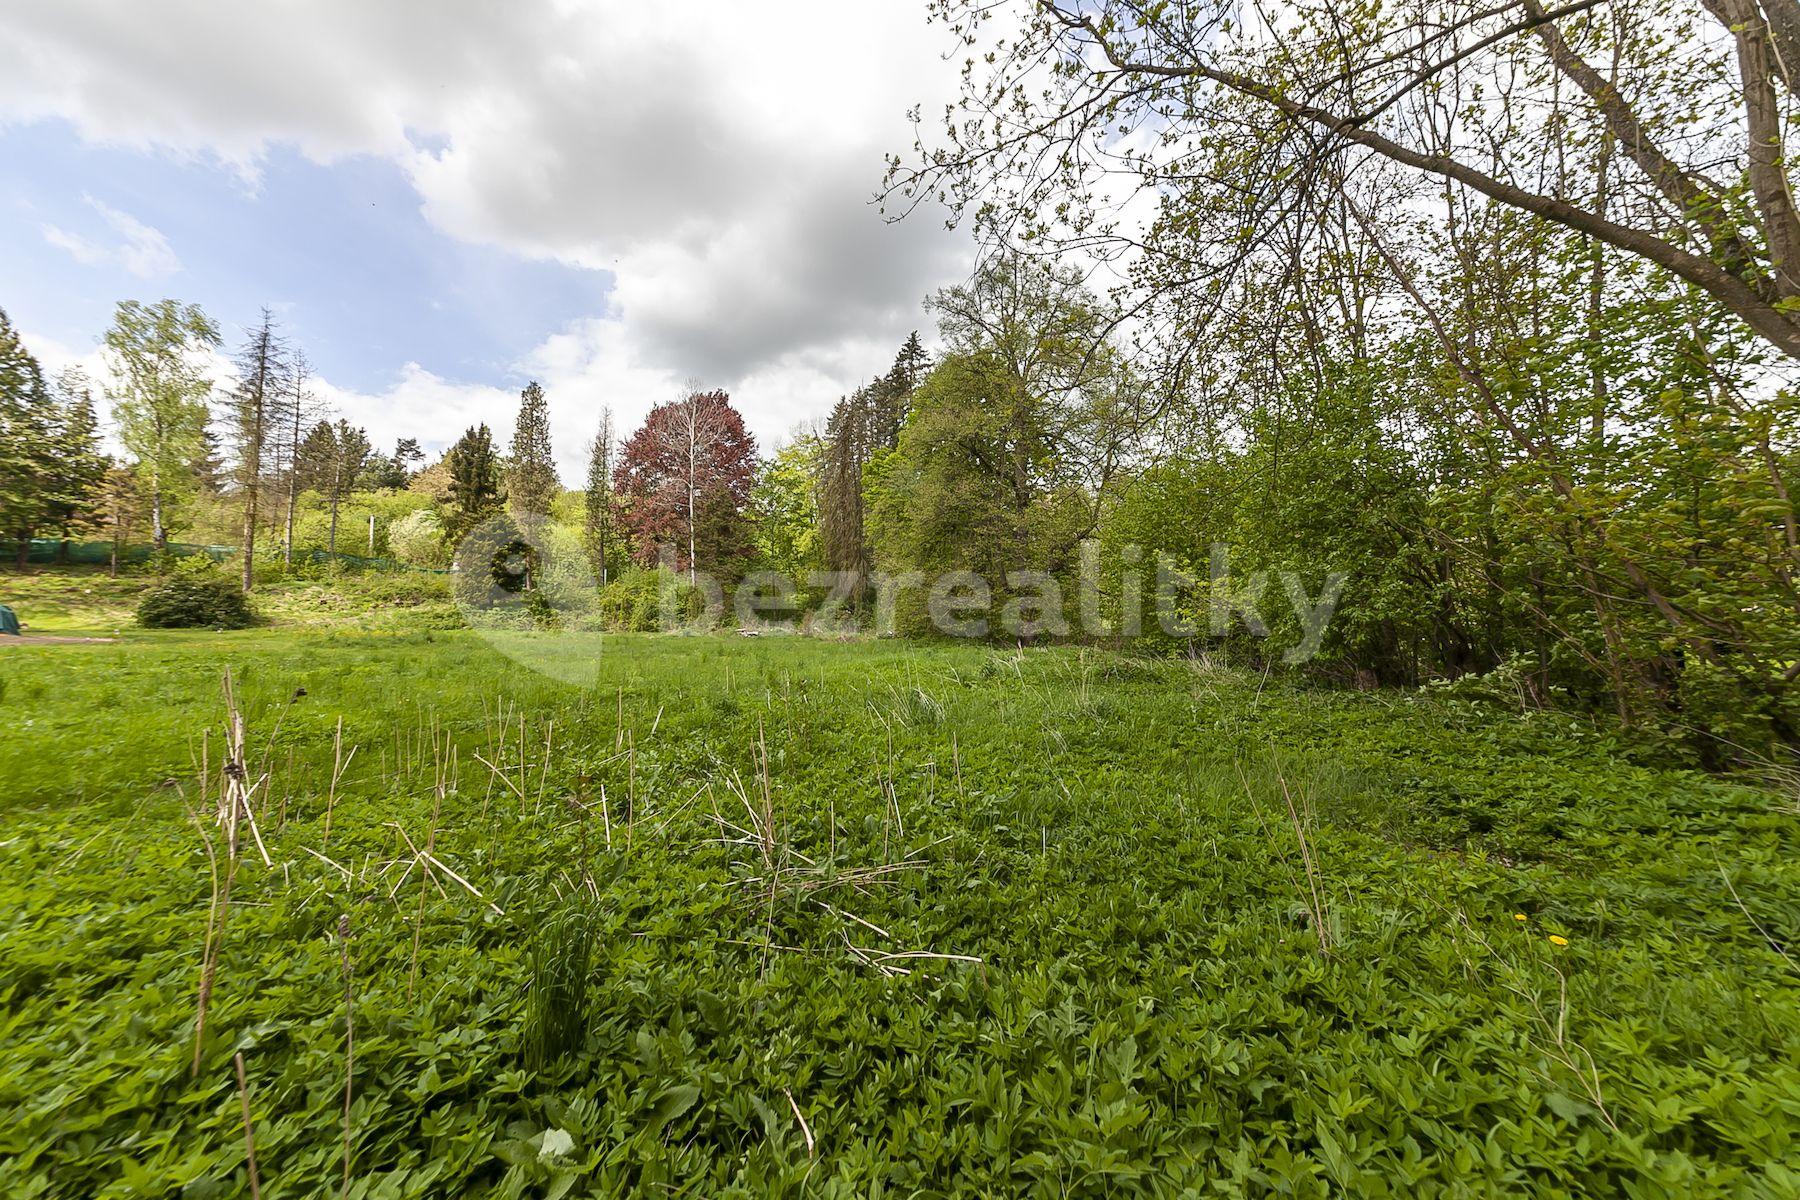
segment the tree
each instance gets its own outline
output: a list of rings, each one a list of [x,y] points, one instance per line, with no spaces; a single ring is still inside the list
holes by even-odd
[[[411,480],[411,464],[423,459],[424,455],[415,438],[399,438],[391,456],[374,456],[370,458],[358,485],[368,490],[405,488]]]
[[[1630,3],[1401,3],[1347,15],[1330,0],[1309,0],[1246,20],[1227,2],[1146,6],[1131,0],[994,5],[984,0],[937,0],[933,9],[971,49],[962,106],[946,115],[946,146],[924,149],[916,165],[893,164],[890,198],[903,204],[943,195],[958,214],[973,206],[987,231],[1011,244],[1131,256],[1134,279],[1196,317],[1216,305],[1246,254],[1318,213],[1337,176],[1374,160],[1398,168],[1401,183],[1492,202],[1654,266],[1705,295],[1791,359],[1800,353],[1800,224],[1784,142],[1784,108],[1800,85],[1790,61],[1800,10],[1791,0],[1703,0],[1712,23],[1695,13]],[[1120,219],[1125,189],[1102,175],[1129,176],[1157,199],[1147,230]],[[989,35],[1004,39],[986,73],[973,70]],[[1521,101],[1521,87],[1554,102]]]
[[[446,525],[448,541],[454,546],[476,525],[506,502],[501,485],[500,470],[489,430],[485,423],[467,430],[446,456],[449,475],[448,502],[452,510]]]
[[[140,478],[150,502],[154,546],[159,555],[167,548],[169,518],[174,508],[194,488],[195,464],[206,452],[207,398],[213,386],[201,357],[221,343],[218,327],[199,307],[167,299],[149,306],[133,300],[121,302],[104,340],[112,380],[107,389],[122,443],[138,465]]]
[[[236,361],[238,380],[229,397],[227,413],[234,454],[233,476],[242,508],[241,589],[249,594],[254,582],[254,556],[259,501],[266,482],[267,450],[274,431],[280,424],[280,404],[288,389],[287,378],[291,371],[286,348],[269,309],[263,308],[259,322],[240,349]]]
[[[625,517],[645,566],[653,563],[660,547],[670,547],[695,584],[700,563],[714,570],[741,559],[749,547],[745,520],[755,473],[755,444],[725,391],[690,391],[679,399],[656,406],[622,449],[615,475],[615,489],[629,501]]]
[[[76,528],[100,522],[100,502],[111,461],[101,450],[98,424],[89,381],[82,371],[72,367],[59,375],[56,386],[55,409],[45,480],[47,521],[59,532],[58,562],[67,562],[70,535]]]
[[[388,545],[393,555],[401,561],[414,566],[433,568],[444,566],[446,558],[443,523],[437,514],[429,509],[417,509],[389,525],[387,533]]]
[[[310,388],[311,368],[305,353],[296,351],[292,356],[286,380],[285,392],[281,397],[273,418],[271,451],[273,474],[279,481],[282,492],[284,525],[282,542],[284,562],[291,564],[298,495],[302,488],[298,466],[299,452],[307,422],[318,414],[318,404]]]
[[[860,602],[869,565],[865,534],[864,473],[877,452],[896,449],[913,394],[930,363],[916,331],[910,333],[887,373],[838,401],[828,418],[818,457],[818,511],[820,551],[825,564],[830,570],[850,572],[856,580],[854,596]]]
[[[800,433],[760,465],[752,498],[755,544],[761,566],[804,584],[810,570],[821,567],[818,479],[827,442],[815,433]]]
[[[17,545],[17,567],[24,571],[34,530],[47,515],[51,499],[48,479],[55,414],[36,359],[25,347],[4,312],[0,310],[0,520]]]
[[[352,489],[368,458],[371,447],[365,432],[340,419],[334,423],[320,421],[302,442],[297,458],[297,468],[304,486],[317,490],[326,498],[329,508],[328,552],[335,555],[339,513],[342,500]]]
[[[994,605],[1005,605],[1014,575],[1027,571],[1072,577],[1080,543],[1096,531],[1122,465],[1132,459],[1146,415],[1143,390],[1108,337],[1112,313],[1069,272],[1020,256],[990,258],[967,285],[943,290],[930,299],[948,352],[915,389],[896,449],[875,451],[862,475],[872,557],[884,570],[971,571],[984,575]]]
[[[618,502],[613,483],[617,447],[611,408],[602,408],[596,433],[590,443],[585,493],[584,526],[585,541],[596,579],[602,588],[608,583],[618,534]]]
[[[550,442],[547,402],[540,386],[532,380],[521,393],[521,402],[512,440],[507,485],[513,510],[522,516],[541,516],[547,514],[559,488]]]
[[[143,504],[133,467],[115,465],[108,468],[102,487],[101,502],[105,522],[111,533],[111,549],[109,561],[109,574],[116,579],[122,551],[129,543],[131,533],[142,512]]]

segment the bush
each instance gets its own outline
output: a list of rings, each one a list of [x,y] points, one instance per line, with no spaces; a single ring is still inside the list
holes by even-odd
[[[208,628],[231,629],[243,628],[253,623],[256,618],[246,596],[229,580],[216,576],[209,577],[195,572],[181,572],[167,578],[147,592],[139,604],[136,614],[139,624],[148,628]]]
[[[449,550],[445,540],[443,524],[437,514],[429,509],[418,509],[388,526],[387,535],[390,552],[399,561],[415,567],[438,568],[446,566],[449,561]]]

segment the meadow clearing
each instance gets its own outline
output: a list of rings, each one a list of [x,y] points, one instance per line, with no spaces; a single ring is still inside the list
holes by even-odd
[[[1786,1196],[1800,1186],[1800,980],[1788,941],[1800,898],[1794,795],[1699,774],[1571,715],[1515,712],[1448,693],[1335,693],[1207,665],[1067,647],[620,634],[569,643],[599,654],[592,683],[574,687],[525,670],[429,604],[373,608],[334,624],[328,587],[262,599],[277,623],[241,633],[150,633],[119,625],[135,583],[46,574],[15,581],[48,631],[119,635],[115,644],[15,646],[0,653],[0,878],[7,894],[0,945],[0,1191],[9,1196],[245,1196],[268,1196],[944,1196],[1584,1194]]]

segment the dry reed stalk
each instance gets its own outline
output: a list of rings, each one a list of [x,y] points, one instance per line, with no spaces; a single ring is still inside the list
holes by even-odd
[[[234,1054],[234,1066],[242,1110],[246,1148],[248,1178],[252,1200],[260,1200],[260,1181],[255,1149],[252,1116],[243,1055],[241,1051]]]
[[[342,776],[356,755],[358,748],[353,745],[347,758],[343,752],[343,718],[338,716],[334,733],[334,763],[328,791],[328,800],[322,834],[322,844],[328,846],[333,815],[337,793]]]

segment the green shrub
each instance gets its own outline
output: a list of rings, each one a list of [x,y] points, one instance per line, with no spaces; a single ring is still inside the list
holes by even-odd
[[[148,628],[209,628],[234,629],[248,627],[256,618],[246,596],[228,579],[186,570],[170,576],[145,594],[137,609],[138,624]]]
[[[387,534],[390,551],[396,559],[409,565],[428,568],[441,568],[447,565],[450,557],[442,522],[436,513],[429,509],[419,509],[394,522],[388,527]]]

